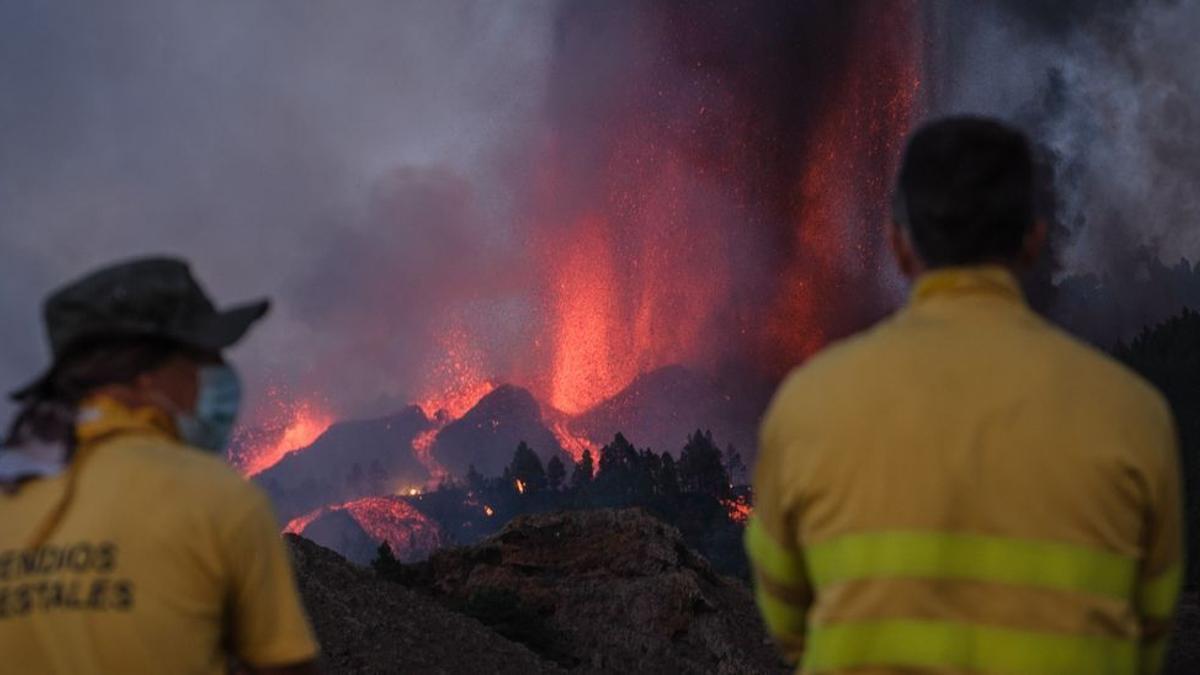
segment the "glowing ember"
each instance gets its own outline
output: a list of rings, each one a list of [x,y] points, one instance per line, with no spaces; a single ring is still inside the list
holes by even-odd
[[[517,479],[514,483],[515,488],[519,494],[524,494],[526,490],[526,485],[524,481]]]
[[[802,179],[796,190],[794,255],[768,326],[764,352],[773,356],[778,371],[792,366],[797,358],[812,354],[827,340],[826,331],[837,324],[833,309],[844,303],[822,301],[834,295],[879,280],[879,248],[861,246],[885,220],[891,182],[905,137],[917,111],[917,96],[920,85],[918,59],[920,41],[914,6],[904,2],[868,4],[856,25],[853,54],[839,76],[837,89],[824,95],[818,122],[811,134]]]
[[[432,369],[426,389],[429,393],[422,399],[419,405],[428,417],[444,422],[459,418],[495,388],[496,384],[483,374],[484,354],[474,343],[470,334],[463,327],[453,327],[438,335],[442,358]]]
[[[263,425],[264,431],[240,430],[233,443],[238,450],[229,457],[231,461],[245,476],[253,476],[271,467],[290,452],[308,446],[327,430],[334,420],[333,416],[315,403],[307,400],[285,405],[273,396],[276,413],[273,419]]]
[[[739,497],[732,499],[723,500],[722,504],[726,507],[729,518],[733,521],[739,523],[745,523],[749,519],[753,512],[753,508],[747,497]]]
[[[484,514],[488,517],[492,517],[495,512],[493,508],[489,505],[485,505],[483,510]]]

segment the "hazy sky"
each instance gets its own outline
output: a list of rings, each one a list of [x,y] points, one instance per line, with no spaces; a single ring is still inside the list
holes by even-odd
[[[256,386],[300,380],[315,360],[345,364],[329,375],[342,407],[356,412],[399,403],[410,393],[403,373],[419,372],[439,346],[413,318],[433,313],[434,287],[478,288],[486,301],[475,308],[484,321],[516,318],[530,309],[498,282],[495,268],[515,249],[513,188],[529,170],[528,140],[541,123],[559,1],[459,2],[449,0],[324,2],[183,1],[44,2],[0,0],[0,316],[0,386],[9,390],[45,364],[38,305],[50,288],[99,263],[143,253],[185,254],[217,299],[225,303],[268,294],[277,302],[272,316],[236,354]],[[1020,122],[1059,155],[1060,194],[1074,238],[1064,257],[1070,271],[1105,269],[1113,257],[1144,243],[1167,259],[1200,258],[1200,81],[1192,72],[1200,59],[1200,3],[1180,0],[1040,2],[1036,0],[930,2],[932,81],[938,81],[939,110],[993,113]],[[359,307],[374,312],[368,328],[355,334],[337,327]]]
[[[258,383],[272,370],[303,370],[305,353],[331,337],[319,291],[362,272],[358,261],[333,254],[368,251],[399,268],[430,265],[429,240],[454,236],[442,230],[488,226],[483,236],[503,239],[508,205],[496,173],[513,171],[508,156],[539,112],[553,8],[549,3],[355,1],[353,5],[331,2],[158,1],[154,2],[34,2],[0,1],[0,313],[0,381],[6,389],[38,371],[45,361],[37,304],[50,288],[92,266],[131,255],[162,252],[185,255],[220,303],[267,294],[276,300],[274,313],[234,356],[253,365]],[[445,210],[447,200],[469,213],[421,219],[423,204],[404,204],[408,214],[379,213],[388,193],[406,190],[451,195],[428,208]],[[402,283],[390,290],[398,307],[421,300]],[[397,353],[403,353],[403,335],[394,335]]]

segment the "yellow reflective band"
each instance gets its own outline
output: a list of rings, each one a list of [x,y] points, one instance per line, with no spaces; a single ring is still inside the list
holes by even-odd
[[[758,584],[755,589],[755,598],[759,609],[769,633],[774,636],[795,638],[803,635],[805,631],[806,617],[805,611],[771,595]]]
[[[951,668],[988,673],[1019,673],[1026,675],[1128,674],[1134,672],[1138,664],[1138,647],[1133,641],[1080,636],[1059,635],[948,622],[895,620],[888,621],[835,624],[813,628],[808,638],[804,660],[804,673],[815,673],[862,666],[883,666],[925,668]]]
[[[808,584],[802,556],[796,552],[789,551],[779,544],[766,532],[765,528],[757,517],[751,517],[747,525],[744,537],[744,542],[747,553],[759,572],[775,583],[803,590]]]
[[[1177,564],[1168,570],[1150,580],[1143,582],[1138,593],[1138,609],[1146,616],[1153,618],[1165,618],[1170,616],[1176,604],[1182,584],[1182,565]]]
[[[1131,601],[1138,567],[1135,559],[1082,546],[1003,537],[964,534],[899,531],[886,531],[844,536],[808,547],[806,554],[814,584],[819,589],[841,582],[870,578],[921,578],[966,580],[1003,583],[1059,590],[1080,591]]]

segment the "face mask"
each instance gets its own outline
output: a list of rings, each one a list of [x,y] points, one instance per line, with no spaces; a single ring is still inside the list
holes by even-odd
[[[199,371],[197,401],[193,412],[176,412],[174,418],[179,437],[188,445],[214,452],[223,452],[230,440],[241,402],[241,384],[235,371],[227,365],[202,366]]]

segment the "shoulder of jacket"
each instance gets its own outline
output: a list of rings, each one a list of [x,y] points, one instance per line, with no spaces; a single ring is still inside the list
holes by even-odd
[[[1072,335],[1048,322],[1043,321],[1047,337],[1060,357],[1072,359],[1074,368],[1086,382],[1093,395],[1109,397],[1116,404],[1128,412],[1147,416],[1157,423],[1171,424],[1172,413],[1164,395],[1147,379],[1114,356]]]
[[[161,481],[193,499],[209,497],[213,501],[219,502],[257,497],[258,488],[241,475],[220,456],[194,448],[171,439],[152,437],[140,437],[127,439],[119,439],[113,442],[130,451],[129,460],[137,463],[137,471],[144,479]]]

